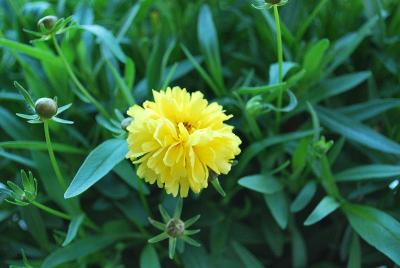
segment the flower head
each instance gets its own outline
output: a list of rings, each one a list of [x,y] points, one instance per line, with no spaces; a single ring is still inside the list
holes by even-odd
[[[175,87],[158,92],[153,90],[154,101],[146,101],[142,107],[135,105],[128,110],[128,115],[133,118],[132,123],[127,127],[129,151],[127,155],[133,162],[139,164],[137,171],[139,177],[152,184],[156,182],[159,187],[164,187],[167,193],[177,196],[179,191],[181,197],[186,197],[190,188],[193,192],[198,193],[208,186],[208,179],[210,171],[218,174],[226,174],[230,171],[233,158],[240,153],[239,147],[241,140],[232,132],[233,127],[223,123],[233,116],[226,115],[222,107],[216,103],[209,104],[201,92],[188,93],[185,89]]]

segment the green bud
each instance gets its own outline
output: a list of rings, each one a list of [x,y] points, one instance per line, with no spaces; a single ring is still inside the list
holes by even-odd
[[[327,141],[325,137],[323,135],[318,141],[313,144],[313,150],[315,155],[319,157],[326,154],[330,149],[333,146],[334,142],[332,141]]]
[[[121,128],[126,131],[128,126],[130,125],[133,119],[130,117],[128,117],[124,119],[121,121]]]
[[[263,108],[262,101],[262,97],[260,96],[255,96],[249,100],[246,105],[246,110],[248,111],[249,115],[253,115],[254,116],[258,115],[262,112]]]
[[[46,16],[40,19],[37,24],[39,28],[43,27],[47,30],[52,30],[54,26],[58,19],[56,16],[50,15],[51,16]]]
[[[49,119],[56,115],[58,109],[57,102],[54,100],[50,98],[41,98],[37,100],[35,104],[35,110],[38,115],[43,119]]]
[[[175,218],[173,218],[167,223],[166,228],[166,233],[170,236],[175,238],[183,235],[185,230],[185,225],[183,221],[179,219]]]

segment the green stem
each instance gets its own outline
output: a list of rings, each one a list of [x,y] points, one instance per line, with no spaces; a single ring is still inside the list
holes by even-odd
[[[64,213],[46,206],[36,201],[32,201],[31,204],[48,213],[60,218],[67,220],[71,220],[71,217],[68,215]]]
[[[330,164],[328,159],[326,155],[321,156],[321,178],[322,184],[328,194],[334,197],[340,201],[341,197],[339,190],[337,186],[334,178],[332,174]]]
[[[51,163],[58,181],[64,191],[66,188],[66,182],[62,174],[58,164],[55,157],[53,148],[50,136],[49,129],[48,120],[44,120],[44,130],[46,143],[50,159]]]
[[[97,109],[102,115],[109,119],[110,117],[108,113],[103,107],[89,92],[80,82],[74,73],[70,65],[66,59],[57,41],[55,36],[53,34],[52,38],[55,48],[63,63],[69,75],[77,87],[80,91]]]
[[[283,80],[283,54],[282,41],[282,37],[281,30],[279,13],[277,4],[273,6],[276,28],[277,44],[278,64],[278,83],[281,83]],[[278,96],[277,105],[277,106],[279,110],[282,106],[282,97],[283,93],[281,89]],[[278,109],[277,113],[276,128],[279,129],[280,125],[281,117],[281,113]]]
[[[32,201],[31,204],[44,211],[54,216],[61,218],[65,220],[71,221],[73,219],[70,216],[62,212],[51,208],[36,201]],[[86,218],[83,224],[95,231],[100,231],[100,229],[87,218]]]

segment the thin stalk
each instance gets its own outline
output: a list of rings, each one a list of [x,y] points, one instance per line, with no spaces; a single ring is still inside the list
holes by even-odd
[[[64,191],[66,188],[66,182],[62,174],[57,161],[55,157],[53,148],[50,136],[49,129],[48,120],[44,120],[44,129],[45,137],[47,148],[52,166],[58,181]]]
[[[277,44],[278,64],[278,83],[281,83],[283,80],[283,54],[282,41],[282,37],[281,30],[279,13],[277,4],[273,6],[276,28]],[[283,93],[281,89],[278,96],[277,105],[277,106],[279,110],[282,106],[282,97]],[[278,109],[277,113],[276,126],[278,130],[280,126],[281,117],[281,113]]]
[[[89,92],[80,82],[74,73],[70,65],[66,59],[57,41],[55,36],[53,34],[52,38],[54,45],[58,55],[59,55],[69,75],[77,87],[80,91],[97,109],[102,115],[109,119],[110,115],[108,113],[104,108]]]
[[[51,208],[36,201],[32,201],[31,204],[44,211],[54,216],[61,218],[65,220],[71,221],[72,219],[72,217],[62,212]],[[83,224],[92,229],[96,231],[99,231],[100,229],[88,219],[86,218]]]
[[[46,206],[36,201],[32,201],[31,204],[44,211],[50,214],[63,219],[67,220],[71,220],[71,217],[68,215],[64,213]]]

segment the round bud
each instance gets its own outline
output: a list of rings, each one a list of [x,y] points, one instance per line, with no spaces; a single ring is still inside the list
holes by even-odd
[[[166,231],[169,236],[173,237],[177,237],[182,236],[185,230],[185,225],[183,221],[179,219],[173,218],[167,223],[166,227]]]
[[[130,117],[128,117],[124,119],[121,121],[121,128],[126,131],[128,126],[131,124],[132,120],[132,118]]]
[[[39,28],[40,28],[42,24],[46,30],[52,30],[55,24],[58,19],[56,16],[55,16],[49,15],[51,16],[46,16],[40,19],[37,24],[38,24]]]
[[[50,98],[41,98],[37,100],[35,104],[35,109],[36,113],[41,117],[39,118],[48,119],[49,119],[56,115],[58,108],[56,101]]]

